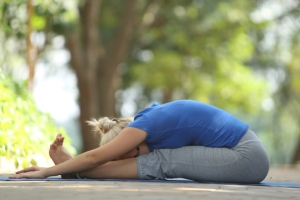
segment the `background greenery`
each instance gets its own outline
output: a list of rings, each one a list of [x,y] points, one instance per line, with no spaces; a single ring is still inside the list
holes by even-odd
[[[57,128],[52,118],[47,114],[40,112],[36,107],[34,100],[26,87],[26,83],[13,81],[11,77],[7,77],[2,73],[0,73],[0,149],[0,155],[9,159],[13,159],[16,167],[27,167],[31,165],[38,165],[37,160],[34,159],[33,155],[41,155],[49,159],[49,153],[48,155],[49,147],[58,132],[66,135],[64,129]],[[70,144],[70,139],[67,135],[66,138],[65,146],[74,156],[75,150]]]
[[[91,117],[124,115],[126,108],[130,107],[132,115],[153,101],[164,103],[172,100],[189,98],[215,105],[232,113],[250,124],[251,129],[257,131],[268,151],[272,164],[296,164],[300,159],[300,50],[299,0],[261,0],[257,1],[221,0],[179,0],[175,1],[165,0],[125,1],[75,0],[63,1],[33,0],[34,13],[32,18],[33,30],[32,36],[36,50],[37,64],[42,63],[47,66],[49,72],[54,71],[56,66],[51,61],[52,51],[57,51],[53,44],[58,37],[63,38],[65,48],[71,55],[69,63],[64,66],[73,70],[76,76],[79,94],[78,101],[81,114],[78,118],[83,146],[79,151],[94,148],[98,141],[91,137],[84,121]],[[26,51],[27,15],[26,5],[28,1],[6,0],[0,2],[0,42],[3,47],[0,51],[0,66],[5,74],[11,74],[11,81],[27,79],[25,55]],[[17,105],[17,97],[13,101]],[[5,133],[7,138],[9,133]]]

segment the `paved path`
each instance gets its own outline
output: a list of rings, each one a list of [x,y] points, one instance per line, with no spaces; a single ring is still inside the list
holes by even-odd
[[[70,200],[117,199],[128,200],[126,199],[134,200],[149,199],[153,200],[164,199],[228,199],[232,200],[235,199],[264,199],[262,200],[271,199],[300,199],[300,188],[267,187],[213,184],[175,183],[147,182],[115,182],[111,181],[83,182],[72,181],[64,182],[50,182],[42,181],[38,182],[26,181],[0,181],[0,199],[11,200],[25,200],[29,199],[36,200],[40,199],[51,200],[66,199]],[[269,173],[265,181],[300,182],[300,169],[290,168],[272,168]]]

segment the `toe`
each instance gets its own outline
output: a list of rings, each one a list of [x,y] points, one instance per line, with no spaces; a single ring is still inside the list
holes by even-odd
[[[60,141],[60,137],[57,137],[54,142],[54,144],[59,145]]]
[[[64,141],[64,137],[60,137],[58,141],[58,145],[61,145],[62,146]]]
[[[49,146],[51,147],[52,145],[52,148],[55,143],[55,141],[53,141],[53,143]]]
[[[62,137],[61,138],[61,145],[63,145],[64,139],[66,138]]]
[[[56,150],[56,145],[55,144],[51,144],[50,147],[51,150]]]

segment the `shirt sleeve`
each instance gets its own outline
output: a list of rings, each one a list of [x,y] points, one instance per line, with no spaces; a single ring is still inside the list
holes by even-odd
[[[127,127],[131,127],[140,129],[145,131],[147,135],[147,138],[149,138],[151,131],[151,121],[147,119],[147,116],[143,115],[142,115],[137,118],[135,118],[135,120],[129,124],[128,123]]]

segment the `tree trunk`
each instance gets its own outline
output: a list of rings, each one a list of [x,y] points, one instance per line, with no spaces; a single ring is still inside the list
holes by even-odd
[[[300,139],[297,143],[297,144],[293,158],[292,163],[293,164],[300,164]]]
[[[117,71],[118,66],[126,59],[128,53],[128,49],[133,37],[134,33],[133,31],[135,22],[136,10],[136,0],[127,0],[124,6],[124,9],[119,22],[119,26],[116,31],[115,37],[111,44],[108,48],[108,53],[103,62],[103,67],[100,69],[98,83],[100,91],[99,94],[100,109],[102,116],[111,116],[115,115],[115,92],[119,86],[120,80],[120,76]]]
[[[298,140],[294,153],[292,160],[292,164],[296,165],[299,164],[300,164],[300,135],[298,131]],[[300,124],[300,119],[298,119],[298,124]],[[298,111],[299,110],[295,111],[298,112]]]
[[[33,88],[33,84],[35,69],[36,54],[36,50],[33,44],[32,45],[31,36],[33,31],[32,26],[32,20],[34,12],[34,8],[32,4],[32,0],[27,0],[27,13],[28,17],[27,22],[27,31],[26,40],[27,44],[26,55],[28,69],[29,73],[28,80],[28,88],[32,93]]]
[[[71,65],[77,76],[79,92],[80,120],[83,143],[83,151],[91,150],[99,146],[99,136],[93,137],[85,121],[91,118],[97,118],[103,116],[115,116],[115,99],[114,95],[118,85],[119,76],[117,72],[118,65],[124,61],[127,55],[128,48],[133,36],[133,29],[135,14],[136,0],[127,0],[124,4],[124,12],[122,16],[120,16],[120,23],[114,38],[108,48],[106,55],[102,54],[104,47],[100,42],[100,33],[98,30],[97,18],[98,20],[101,1],[97,0],[88,0],[80,10],[81,28],[82,32],[73,32],[66,36],[67,44],[66,42],[67,47],[71,53]]]

